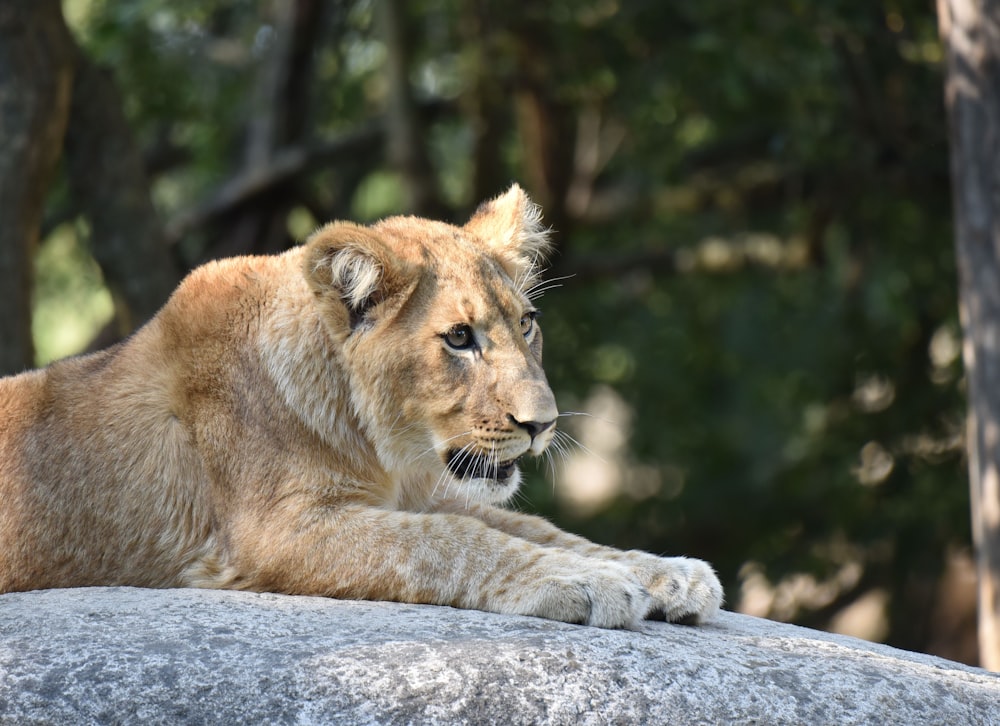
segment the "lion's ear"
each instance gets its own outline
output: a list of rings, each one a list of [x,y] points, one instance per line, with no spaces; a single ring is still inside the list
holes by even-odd
[[[387,298],[398,288],[400,276],[392,253],[373,231],[368,228],[345,222],[334,222],[326,225],[318,230],[307,240],[303,271],[310,285],[318,297],[329,302],[338,301],[346,310],[350,327],[355,328],[365,320],[367,314],[373,307]]]
[[[515,183],[507,192],[489,201],[482,203],[465,226],[465,230],[477,237],[504,266],[512,278],[525,282],[534,277],[551,247],[547,228],[543,227],[541,208],[532,202],[526,193]]]

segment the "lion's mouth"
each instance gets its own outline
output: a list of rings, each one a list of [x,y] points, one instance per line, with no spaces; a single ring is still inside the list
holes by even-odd
[[[507,461],[497,462],[492,456],[460,450],[454,450],[448,453],[447,465],[448,469],[458,479],[490,479],[500,481],[508,479],[513,475],[520,457]]]

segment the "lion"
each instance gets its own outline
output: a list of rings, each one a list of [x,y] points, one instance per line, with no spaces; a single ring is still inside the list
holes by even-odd
[[[481,206],[463,227],[412,217],[392,217],[368,226],[336,221],[320,228],[302,245],[279,255],[238,257],[209,263],[192,271],[154,318],[128,339],[106,350],[0,380],[0,592],[83,586],[202,587],[443,605],[613,628],[632,628],[648,617],[699,624],[713,616],[722,602],[722,589],[712,567],[699,560],[616,550],[565,532],[541,518],[503,508],[519,488],[519,459],[543,453],[553,437],[559,412],[542,368],[542,335],[531,293],[549,242],[538,208],[517,185]]]

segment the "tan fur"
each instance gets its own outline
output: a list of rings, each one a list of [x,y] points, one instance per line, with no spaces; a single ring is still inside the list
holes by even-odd
[[[516,186],[480,209],[464,228],[413,218],[393,218],[368,227],[336,222],[317,231],[304,246],[279,256],[236,258],[195,269],[154,319],[127,341],[108,350],[0,381],[0,592],[85,585],[198,586],[443,604],[624,628],[651,614],[704,621],[720,606],[721,588],[711,569],[701,561],[616,551],[568,534],[540,519],[501,509],[520,483],[513,460],[546,449],[558,411],[541,367],[541,338],[527,294],[547,243],[537,209]],[[461,349],[471,330],[476,345]]]

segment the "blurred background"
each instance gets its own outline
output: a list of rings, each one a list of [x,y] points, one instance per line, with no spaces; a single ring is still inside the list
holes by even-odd
[[[0,173],[0,197],[33,194],[40,211],[35,244],[0,245],[5,300],[31,288],[31,310],[5,305],[9,325],[30,322],[30,338],[7,334],[3,343],[9,371],[105,345],[127,334],[155,312],[187,269],[213,257],[284,250],[329,219],[371,220],[405,211],[462,223],[479,202],[518,180],[543,207],[557,245],[542,306],[548,374],[563,410],[592,414],[565,418],[561,426],[580,442],[533,467],[517,504],[604,544],[706,558],[720,570],[730,609],[837,631],[976,664],[975,587],[970,551],[968,475],[963,453],[964,397],[943,99],[942,51],[931,0],[678,0],[554,0],[534,3],[446,0],[35,0],[31,5],[52,60],[32,66],[25,86],[0,76],[0,100],[17,93],[28,145],[38,152],[43,183]]]

